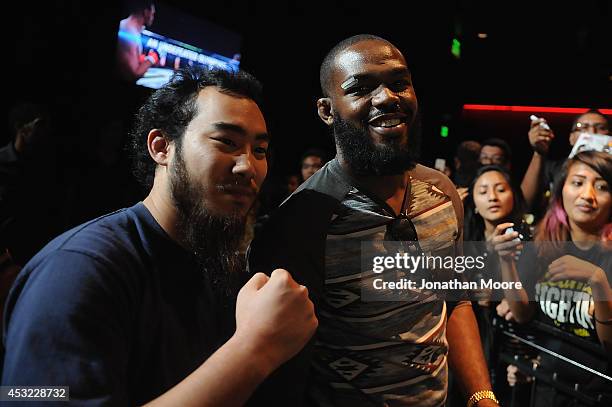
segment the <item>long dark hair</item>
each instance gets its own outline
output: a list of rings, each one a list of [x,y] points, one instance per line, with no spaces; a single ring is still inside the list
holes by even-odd
[[[608,184],[609,188],[612,188],[612,155],[604,152],[590,151],[586,151],[575,155],[573,158],[567,160],[563,166],[561,171],[555,179],[555,181],[548,209],[544,217],[537,227],[536,235],[534,240],[537,242],[552,242],[550,243],[539,245],[539,255],[547,257],[554,257],[554,251],[558,250],[565,241],[570,241],[571,239],[568,216],[563,205],[563,188],[565,183],[571,166],[576,163],[582,163],[588,166],[600,175]],[[601,232],[603,235],[612,222],[612,213],[611,217],[606,224],[602,225]]]
[[[509,173],[503,168],[497,165],[488,165],[480,167],[477,171],[476,174],[469,186],[468,195],[465,200],[464,205],[464,241],[481,241],[485,240],[485,227],[484,220],[481,215],[475,212],[475,205],[473,197],[474,189],[477,180],[484,174],[491,171],[495,171],[501,173],[511,188],[513,195],[513,205],[512,210],[505,220],[509,222],[520,223],[525,212],[526,207],[522,192],[519,186],[515,185],[512,181]]]

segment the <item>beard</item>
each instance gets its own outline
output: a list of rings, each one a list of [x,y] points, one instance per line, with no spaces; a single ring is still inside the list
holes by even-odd
[[[399,140],[392,140],[387,144],[380,144],[376,145],[370,136],[367,127],[355,126],[337,115],[332,125],[333,132],[338,148],[341,152],[344,159],[356,176],[378,176],[403,174],[407,170],[414,168],[419,157],[420,145],[419,120],[417,116],[411,128],[409,141],[404,145],[399,144]]]
[[[245,232],[246,217],[236,214],[220,216],[212,214],[205,204],[204,200],[206,189],[191,181],[183,159],[180,145],[177,143],[175,164],[170,168],[170,181],[171,195],[178,212],[177,226],[179,242],[193,254],[202,271],[204,279],[216,293],[226,298],[235,296],[237,292],[237,285],[245,268],[245,261],[239,254],[238,249]]]

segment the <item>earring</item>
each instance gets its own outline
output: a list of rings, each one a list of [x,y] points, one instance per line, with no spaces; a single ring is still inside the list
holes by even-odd
[[[477,214],[478,214],[478,210],[476,206],[474,209],[474,213]]]

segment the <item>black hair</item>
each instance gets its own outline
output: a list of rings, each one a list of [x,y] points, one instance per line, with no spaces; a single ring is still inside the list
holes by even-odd
[[[131,14],[137,14],[141,13],[145,10],[149,9],[156,4],[154,3],[156,2],[149,0],[128,0],[127,5],[126,3],[127,11]]]
[[[468,187],[473,180],[477,169],[480,167],[479,158],[481,147],[480,143],[472,140],[467,140],[460,143],[457,148],[455,156],[459,166],[455,168],[455,171],[453,180],[457,187]]]
[[[381,41],[393,46],[389,41],[377,36],[369,34],[359,34],[343,40],[337,44],[328,52],[324,58],[320,68],[320,85],[324,96],[329,97],[331,85],[331,77],[336,57],[339,54],[347,48],[359,42],[370,40]]]
[[[301,155],[300,162],[300,166],[308,156],[315,156],[321,158],[322,163],[325,164],[328,160],[329,162],[329,154],[325,151],[321,149],[315,148],[311,148],[307,150]]]
[[[136,178],[146,190],[150,189],[153,183],[156,164],[149,155],[147,143],[148,134],[153,129],[159,129],[168,140],[175,141],[180,149],[181,139],[186,129],[197,113],[196,97],[202,89],[209,86],[214,86],[221,92],[231,96],[248,98],[254,101],[263,113],[262,102],[262,86],[253,76],[243,71],[233,72],[222,70],[212,70],[202,67],[187,67],[176,72],[170,81],[164,86],[153,93],[139,110],[136,116],[135,124],[130,136],[130,148],[133,161],[133,171]]]
[[[602,117],[606,122],[609,126],[610,121],[608,117],[600,111],[599,110],[594,108],[590,108],[589,110],[576,116],[572,123],[572,128],[571,126],[572,132],[579,120],[579,118],[586,114],[596,114]]]
[[[498,147],[503,150],[504,154],[504,163],[511,162],[512,153],[510,145],[504,140],[499,138],[489,138],[481,143],[481,147],[488,146],[493,146]]]
[[[508,217],[507,221],[512,222],[519,225],[526,210],[526,206],[521,189],[521,188],[513,182],[510,175],[505,168],[495,165],[486,165],[478,169],[473,180],[469,186],[468,194],[465,199],[464,208],[464,241],[485,241],[484,235],[485,229],[484,220],[481,215],[475,212],[475,204],[473,198],[474,188],[477,181],[485,172],[494,171],[501,173],[508,183],[513,193],[513,207],[511,212]]]

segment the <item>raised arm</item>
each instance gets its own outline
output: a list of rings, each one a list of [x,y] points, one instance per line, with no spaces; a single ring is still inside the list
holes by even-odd
[[[547,126],[543,126],[545,123],[543,119],[531,121],[531,126],[528,135],[530,144],[533,150],[532,158],[521,183],[521,189],[528,207],[531,209],[539,197],[538,195],[541,189],[541,183],[542,173],[551,142],[554,138],[554,134]]]
[[[493,247],[499,256],[502,280],[505,282],[521,282],[516,266],[515,257],[519,251],[523,248],[522,242],[516,239],[520,234],[515,231],[509,234],[503,232],[508,228],[515,225],[512,223],[502,223],[496,227],[490,239],[490,243]],[[507,302],[515,320],[520,323],[524,323],[531,320],[535,311],[535,306],[533,302],[529,302],[527,291],[524,288],[520,289],[515,288],[513,289],[504,289],[504,296]]]

